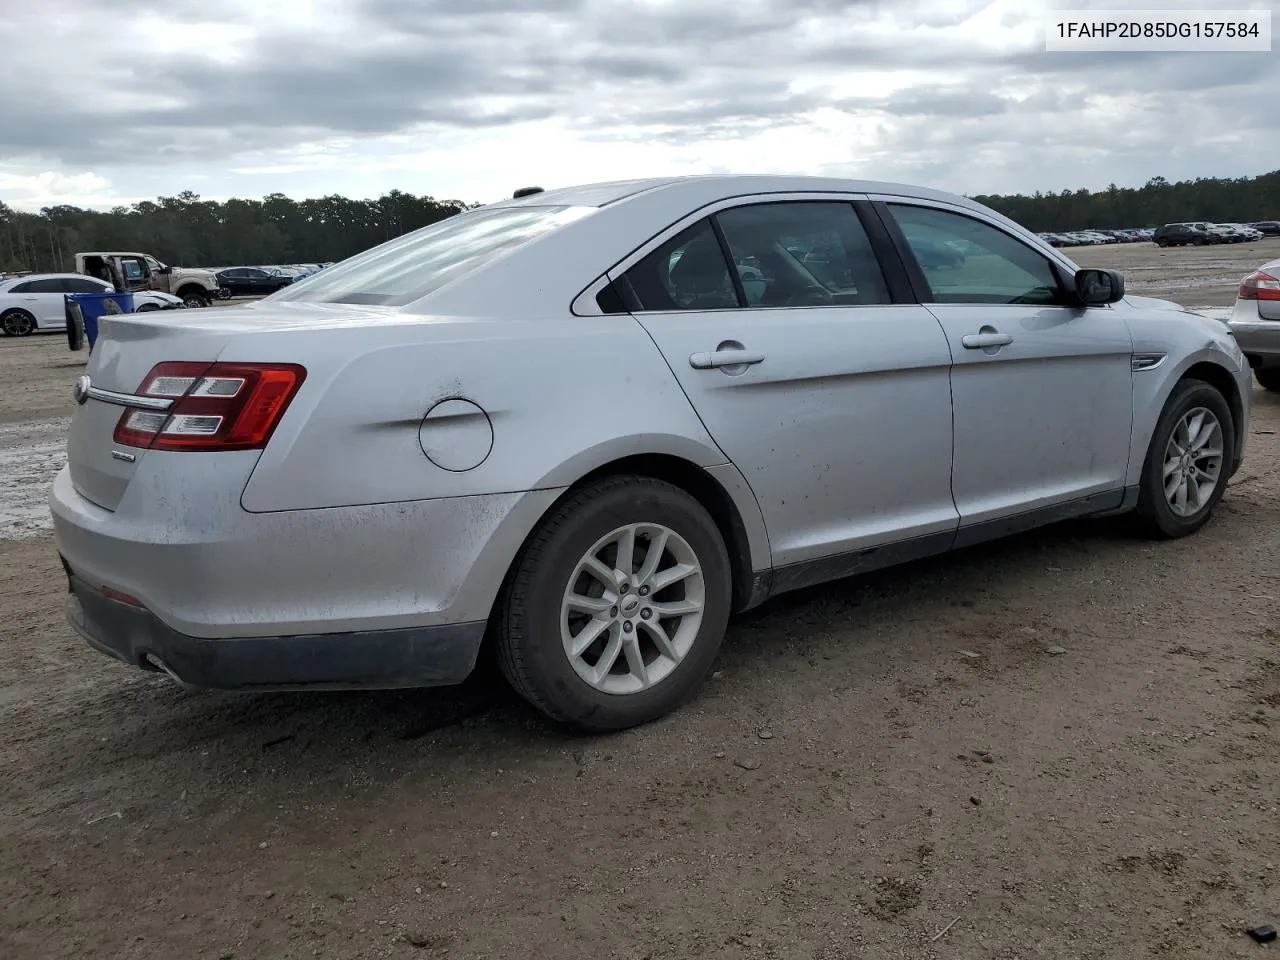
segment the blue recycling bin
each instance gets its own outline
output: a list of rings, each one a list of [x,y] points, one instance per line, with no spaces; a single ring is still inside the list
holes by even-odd
[[[100,318],[105,315],[134,312],[134,293],[105,292],[101,293],[81,293],[64,295],[69,342],[73,350],[79,350],[78,342],[81,331],[91,351],[97,338]]]

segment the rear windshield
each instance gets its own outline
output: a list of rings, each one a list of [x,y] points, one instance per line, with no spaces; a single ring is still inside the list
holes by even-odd
[[[461,213],[373,248],[289,285],[272,295],[269,300],[400,306],[414,301],[506,252],[597,209],[590,206],[516,206],[474,210]]]

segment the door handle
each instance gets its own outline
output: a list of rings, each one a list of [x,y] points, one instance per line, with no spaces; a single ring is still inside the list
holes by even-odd
[[[984,333],[966,335],[962,337],[962,345],[968,349],[979,349],[1004,346],[1012,343],[1014,338],[1010,335],[991,332],[982,332]]]
[[[38,300],[38,297],[34,296],[27,296],[23,298],[25,301],[29,301],[34,302]]]
[[[748,366],[763,362],[767,356],[763,353],[736,349],[710,351],[691,354],[688,361],[693,369],[707,369],[736,366]]]

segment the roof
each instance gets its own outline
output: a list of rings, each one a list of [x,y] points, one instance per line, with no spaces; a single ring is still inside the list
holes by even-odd
[[[494,207],[559,205],[601,207],[645,192],[678,188],[704,202],[713,202],[719,198],[745,194],[789,192],[873,193],[911,196],[973,206],[973,202],[961,196],[925,187],[894,182],[793,175],[718,174],[708,175],[611,181],[551,189],[516,199],[508,199],[489,205]]]

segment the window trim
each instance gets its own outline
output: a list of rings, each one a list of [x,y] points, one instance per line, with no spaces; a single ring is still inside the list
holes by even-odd
[[[594,303],[594,295],[610,282],[616,285],[625,302],[632,303],[635,299],[626,278],[627,272],[643,259],[684,230],[702,220],[710,219],[727,263],[732,263],[732,257],[726,253],[715,216],[723,211],[740,207],[779,203],[839,203],[848,205],[867,236],[872,252],[879,264],[890,295],[890,303],[858,305],[845,304],[793,306],[720,307],[697,312],[756,312],[779,310],[817,310],[883,308],[919,303],[911,289],[902,283],[904,266],[900,261],[900,254],[889,244],[883,229],[877,231],[878,219],[871,219],[872,206],[869,195],[864,192],[811,191],[789,191],[755,194],[744,194],[719,199],[695,209],[657,233],[607,270],[573,300],[573,313],[584,315],[604,315]],[[689,313],[677,310],[648,311],[633,309],[632,313],[651,315]],[[743,296],[740,279],[731,268],[729,272],[739,296]]]
[[[906,273],[918,303],[925,304],[1005,307],[1012,306],[1026,308],[1026,304],[979,303],[971,304],[949,304],[936,302],[931,286],[906,237],[893,215],[890,206],[913,206],[961,216],[988,226],[1043,257],[1048,263],[1055,277],[1063,302],[1043,305],[1052,308],[1081,307],[1074,300],[1074,281],[1076,266],[1048,244],[1030,243],[1003,224],[975,210],[949,203],[907,196],[871,195],[869,201],[893,245]]]

